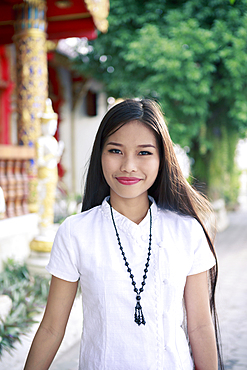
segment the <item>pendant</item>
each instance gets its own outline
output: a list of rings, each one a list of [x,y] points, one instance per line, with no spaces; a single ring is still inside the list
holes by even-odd
[[[139,327],[141,324],[145,325],[146,323],[142,310],[142,307],[140,303],[141,297],[142,296],[138,295],[136,297],[137,302],[135,308],[134,320],[138,325]]]

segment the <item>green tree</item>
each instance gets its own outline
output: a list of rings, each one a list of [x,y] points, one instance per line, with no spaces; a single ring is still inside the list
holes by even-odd
[[[194,160],[193,175],[201,183],[205,183],[208,194],[212,199],[223,197],[229,201],[235,201],[237,196],[237,175],[234,163],[234,154],[238,138],[246,134],[247,122],[247,0],[230,1],[226,0],[176,0],[147,0],[110,0],[109,30],[107,34],[99,34],[98,39],[92,42],[93,50],[87,55],[78,57],[74,63],[76,69],[84,74],[92,76],[102,81],[108,94],[117,98],[134,97],[151,97],[160,102],[163,107],[173,141],[191,149],[190,154]]]

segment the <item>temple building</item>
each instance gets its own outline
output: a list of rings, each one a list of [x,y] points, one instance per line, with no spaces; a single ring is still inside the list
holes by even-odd
[[[45,106],[48,96],[51,100],[54,111],[58,114],[57,119],[58,127],[55,136],[57,140],[65,142],[61,163],[57,166],[63,188],[59,190],[72,194],[80,194],[82,178],[85,164],[88,159],[92,142],[100,120],[106,109],[106,101],[100,85],[95,81],[86,79],[75,74],[69,66],[68,56],[57,48],[59,41],[69,38],[94,40],[97,36],[97,32],[107,32],[108,25],[107,18],[109,11],[109,0],[2,0],[0,6],[0,186],[3,191],[0,195],[0,272],[4,260],[10,257],[25,261],[30,252],[30,243],[38,232],[38,183],[37,142],[41,135],[41,117],[45,110]],[[6,207],[2,207],[3,197]]]

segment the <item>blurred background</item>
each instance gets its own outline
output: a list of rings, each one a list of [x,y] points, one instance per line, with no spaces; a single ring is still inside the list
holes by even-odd
[[[153,0],[146,1],[134,0],[2,0],[0,6],[0,366],[3,370],[10,366],[17,370],[22,368],[35,327],[34,323],[45,304],[50,278],[45,271],[57,227],[67,216],[80,211],[85,175],[95,134],[102,118],[109,108],[126,98],[152,98],[161,105],[180,165],[188,181],[210,199],[215,213],[217,230],[216,243],[220,268],[219,301],[219,315],[222,320],[222,339],[226,369],[247,370],[247,311],[247,278],[245,265],[247,256],[247,16],[247,0],[179,0],[175,1]],[[74,305],[67,339],[51,369],[76,369],[78,355],[71,351],[71,346],[78,354],[79,344],[78,317],[82,322],[81,305],[78,299]],[[23,336],[31,330],[29,336]]]

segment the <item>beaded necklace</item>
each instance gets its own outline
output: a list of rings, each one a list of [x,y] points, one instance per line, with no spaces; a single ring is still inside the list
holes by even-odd
[[[131,275],[130,276],[132,283],[134,289],[133,289],[136,294],[136,302],[134,318],[134,322],[138,324],[138,326],[142,324],[145,325],[146,323],[142,310],[142,307],[140,303],[141,298],[141,294],[144,290],[144,287],[146,283],[145,281],[147,278],[147,274],[150,260],[151,252],[152,230],[152,218],[151,207],[149,207],[150,217],[150,224],[149,243],[147,260],[144,271],[143,280],[141,284],[142,285],[139,289],[136,287],[136,283],[134,280],[134,276],[130,267],[122,247],[119,235],[117,229],[115,221],[113,215],[112,207],[109,201],[110,206],[111,214],[112,219],[116,234],[117,239],[121,253],[122,253],[123,259],[127,268],[127,272]]]

